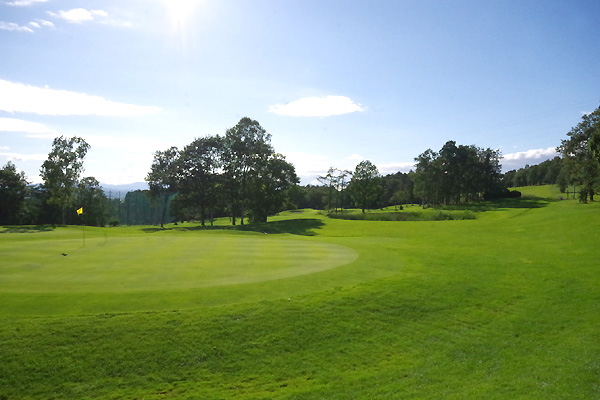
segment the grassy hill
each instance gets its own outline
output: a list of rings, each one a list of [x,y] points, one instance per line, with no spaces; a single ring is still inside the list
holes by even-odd
[[[216,398],[265,399],[438,398],[459,399],[553,398],[586,399],[600,397],[599,287],[597,232],[600,227],[600,205],[558,200],[553,188],[521,188],[526,197],[481,207],[476,220],[394,222],[333,220],[309,210],[275,216],[267,224],[231,229],[224,220],[213,230],[185,224],[162,230],[151,227],[97,229],[76,227],[59,228],[5,227],[0,230],[0,399],[199,399]]]

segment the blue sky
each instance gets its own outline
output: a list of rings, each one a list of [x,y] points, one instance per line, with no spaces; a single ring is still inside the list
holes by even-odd
[[[446,141],[501,150],[505,170],[549,159],[572,126],[600,105],[599,1],[527,1],[521,0],[477,1],[384,1],[124,0],[104,1],[0,0],[0,166],[10,160],[34,182],[40,182],[39,169],[56,135],[81,136],[92,146],[85,161],[85,176],[94,176],[104,183],[119,184],[143,181],[151,165],[153,152],[175,146],[181,148],[199,136],[222,134],[245,116],[255,119],[271,134],[273,147],[295,165],[304,185],[331,167],[351,169],[364,158],[373,161],[383,174],[409,170],[416,156],[429,148],[439,150]]]

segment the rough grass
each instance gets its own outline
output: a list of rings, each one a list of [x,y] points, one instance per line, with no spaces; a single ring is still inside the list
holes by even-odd
[[[330,213],[327,217],[335,219],[355,220],[366,221],[437,221],[460,220],[467,220],[476,219],[476,214],[470,210],[457,211],[437,210],[433,210],[430,212],[420,212],[408,211],[365,213],[358,211],[347,211],[335,213]]]
[[[147,302],[145,311],[126,312],[129,303],[145,292],[114,293],[110,296],[75,296],[73,300],[92,310],[75,316],[71,307],[44,310],[44,293],[27,305],[41,310],[22,309],[23,315],[1,313],[0,325],[0,399],[116,399],[193,399],[218,398],[267,399],[438,398],[457,399],[587,399],[600,397],[599,287],[597,232],[600,227],[600,207],[596,204],[581,205],[574,201],[518,201],[480,212],[477,220],[434,222],[370,222],[326,219],[310,211],[300,214],[283,214],[275,220],[318,219],[323,225],[298,231],[313,234],[277,233],[276,238],[345,246],[358,253],[359,258],[345,265],[315,273],[271,281],[183,290],[149,291],[154,297],[140,297],[138,307]],[[269,240],[270,236],[259,232],[192,229],[172,226],[165,232],[148,233],[126,228],[108,230],[108,236],[160,235],[187,238],[220,235]],[[71,228],[56,228],[53,239],[43,233],[21,233],[31,246],[72,236]],[[4,309],[21,297],[24,293],[4,292],[0,303]],[[0,280],[6,277],[5,267],[12,260],[3,253]],[[8,237],[0,233],[0,246]],[[170,309],[160,307],[167,299]],[[183,307],[175,307],[179,296]],[[34,311],[40,316],[25,315]]]

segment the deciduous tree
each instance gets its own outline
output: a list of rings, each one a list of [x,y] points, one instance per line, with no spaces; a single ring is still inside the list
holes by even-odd
[[[561,140],[561,144],[557,149],[561,154],[564,161],[568,168],[570,183],[581,187],[580,192],[580,201],[587,202],[588,194],[591,201],[593,201],[596,190],[600,180],[599,160],[593,151],[596,151],[596,137],[600,123],[600,107],[593,112],[583,116],[581,122],[567,133],[568,139]]]
[[[21,223],[21,217],[24,211],[25,199],[27,192],[27,181],[24,172],[18,172],[15,165],[9,161],[0,171],[0,224],[16,224]]]
[[[90,147],[82,138],[78,137],[66,138],[61,136],[53,140],[52,149],[48,155],[48,159],[42,164],[41,171],[41,176],[44,182],[44,187],[49,193],[48,203],[56,206],[60,208],[62,216],[62,223],[66,224],[66,210],[70,207],[72,207],[75,194],[75,188],[78,182],[80,175],[83,171],[83,161]]]
[[[379,179],[379,173],[377,167],[369,161],[366,160],[359,163],[356,167],[351,180],[349,188],[352,198],[357,206],[361,208],[363,213],[372,205],[381,193],[382,189]]]
[[[158,200],[161,206],[161,227],[164,227],[167,210],[168,200],[170,196],[176,193],[178,187],[179,177],[178,159],[180,154],[177,147],[172,147],[164,151],[158,151],[154,153],[154,159],[150,171],[145,179],[149,185],[151,197]]]

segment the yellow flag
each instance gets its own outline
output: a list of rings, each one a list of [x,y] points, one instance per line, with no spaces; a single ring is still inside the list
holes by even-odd
[[[83,214],[83,207],[82,207],[78,209],[77,212],[78,215]]]

